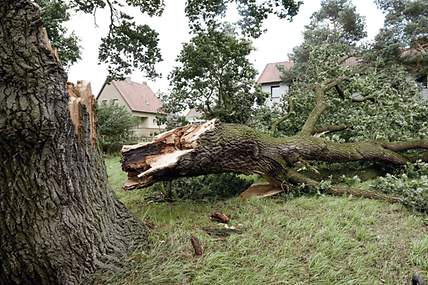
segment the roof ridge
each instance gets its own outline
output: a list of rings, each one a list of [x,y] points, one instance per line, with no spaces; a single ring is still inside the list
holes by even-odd
[[[118,92],[124,100],[130,109],[133,110],[130,103],[129,103],[127,98],[124,95],[120,89],[115,83],[117,80],[112,80],[111,83],[113,86]]]
[[[291,60],[286,60],[288,61],[284,61],[269,63],[266,64],[264,69],[260,75],[257,81],[257,83],[262,84],[267,83],[280,82],[282,81],[280,71],[276,66],[281,65],[285,67],[283,68],[290,69],[294,64],[295,63]]]

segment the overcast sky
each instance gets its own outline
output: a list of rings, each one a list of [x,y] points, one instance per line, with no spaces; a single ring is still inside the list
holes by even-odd
[[[157,65],[157,71],[162,73],[162,77],[154,81],[145,79],[140,72],[133,73],[131,77],[133,81],[140,82],[147,81],[150,87],[156,92],[160,91],[167,92],[168,88],[167,76],[176,64],[175,60],[181,48],[182,44],[190,39],[187,19],[184,14],[185,0],[165,0],[165,10],[162,16],[155,18],[143,17],[136,11],[129,11],[135,16],[138,23],[147,23],[159,33],[159,46],[161,50],[163,61]],[[255,51],[251,54],[250,59],[260,74],[267,63],[276,62],[287,60],[292,48],[302,43],[302,33],[304,25],[308,24],[311,14],[320,8],[320,0],[305,0],[297,16],[290,22],[272,16],[265,22],[264,26],[268,31],[254,42]],[[81,40],[80,44],[82,48],[82,59],[69,69],[69,81],[87,80],[91,82],[94,94],[98,93],[107,75],[106,68],[98,63],[98,48],[101,37],[107,33],[109,15],[107,11],[99,11],[95,18],[91,15],[75,15],[67,25],[69,29],[74,31]],[[359,13],[366,17],[368,38],[372,40],[383,25],[383,16],[377,9],[373,0],[354,0]],[[228,20],[236,19],[236,12],[232,11],[228,14]]]

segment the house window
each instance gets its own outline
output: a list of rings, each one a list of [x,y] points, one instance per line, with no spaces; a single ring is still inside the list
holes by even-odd
[[[146,128],[147,121],[147,117],[139,117],[139,127],[142,128]]]
[[[421,75],[416,78],[416,82],[423,88],[428,88],[428,84],[427,79],[428,79],[428,75]]]
[[[105,105],[107,104],[107,100],[102,100],[102,104]]]
[[[118,103],[118,99],[111,99],[111,103],[113,104],[117,104]]]
[[[271,97],[274,99],[280,98],[281,97],[280,86],[278,85],[274,85],[276,86],[271,86]]]

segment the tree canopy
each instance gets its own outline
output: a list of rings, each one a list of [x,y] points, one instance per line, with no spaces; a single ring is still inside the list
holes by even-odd
[[[385,66],[383,58],[373,59],[373,49],[369,46],[363,46],[358,42],[366,36],[364,19],[356,13],[355,7],[348,1],[329,0],[322,2],[321,9],[313,14],[311,24],[306,27],[304,34],[304,42],[296,48],[291,56],[295,64],[291,70],[285,71],[284,78],[291,83],[291,88],[285,103],[285,108],[288,113],[279,126],[284,134],[290,134],[298,131],[303,125],[304,119],[313,108],[316,86],[325,82],[339,81],[337,85],[327,93],[325,99],[330,109],[320,118],[319,125],[328,127],[317,130],[321,133],[335,131],[327,136],[336,141],[357,141],[365,139],[378,140],[391,140],[426,137],[428,133],[428,106],[421,100],[419,91],[414,82],[403,67],[392,63]],[[350,29],[345,29],[339,20],[342,12],[351,19],[360,19],[353,22]],[[330,37],[321,38],[323,34]],[[349,16],[351,11],[353,15]]]
[[[297,13],[302,1],[288,0],[265,0],[261,1],[247,0],[188,0],[185,10],[186,16],[189,17],[191,30],[195,33],[199,31],[221,26],[222,20],[226,15],[227,8],[232,4],[236,5],[238,12],[241,17],[236,24],[242,34],[253,38],[257,38],[264,32],[263,23],[271,13],[282,19],[292,19]]]
[[[216,117],[228,122],[245,123],[250,116],[252,108],[256,99],[262,100],[263,94],[254,80],[257,72],[247,57],[253,49],[250,41],[242,38],[238,38],[231,27],[227,26],[221,30],[211,29],[204,32],[200,32],[187,43],[183,47],[177,59],[180,65],[174,69],[170,76],[171,82],[173,87],[167,103],[169,111],[182,111],[188,108],[195,108],[210,119]]]
[[[382,58],[388,63],[397,63],[404,64],[412,73],[428,73],[428,2],[423,0],[377,0],[376,2],[385,15],[384,26],[376,37],[376,41],[374,47],[377,56]]]
[[[110,13],[108,34],[102,37],[102,41],[99,50],[99,61],[106,64],[109,74],[109,78],[122,78],[136,70],[143,71],[146,77],[153,78],[159,75],[156,71],[155,65],[162,60],[158,44],[158,33],[147,24],[141,24],[128,12],[133,8],[138,9],[143,14],[150,16],[161,16],[164,9],[164,0],[71,0],[67,2],[56,0],[36,0],[42,8],[43,20],[47,28],[48,34],[54,46],[58,48],[60,57],[64,65],[72,64],[79,59],[80,51],[77,38],[74,34],[68,35],[63,23],[69,19],[71,13],[86,13],[96,16],[98,10],[106,10]],[[292,0],[266,0],[262,2],[238,0],[216,0],[212,1],[188,0],[186,4],[185,12],[189,19],[191,29],[195,32],[203,30],[207,27],[218,26],[227,9],[233,4],[237,5],[241,18],[238,23],[237,27],[241,27],[243,34],[256,37],[263,32],[262,24],[269,14],[274,14],[281,18],[290,18],[296,14],[301,2]]]
[[[310,22],[305,28],[303,32],[304,42],[300,45],[294,48],[292,53],[289,58],[294,61],[295,65],[294,69],[297,70],[300,65],[304,65],[309,59],[310,46],[328,44],[332,45],[332,49],[339,49],[342,53],[346,53],[350,54],[354,52],[358,43],[367,36],[365,18],[356,12],[356,7],[348,0],[325,0],[321,2],[321,8],[312,14]]]

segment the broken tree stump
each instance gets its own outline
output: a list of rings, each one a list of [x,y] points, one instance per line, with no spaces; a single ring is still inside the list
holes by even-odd
[[[96,132],[95,100],[95,97],[93,96],[90,82],[82,80],[78,80],[76,85],[70,82],[67,82],[67,91],[69,98],[69,110],[71,119],[75,128],[75,133],[78,138],[83,139],[85,130],[84,125],[87,125],[89,128],[89,133],[87,136],[92,146],[95,146],[97,137]],[[88,121],[84,123],[85,119]]]

